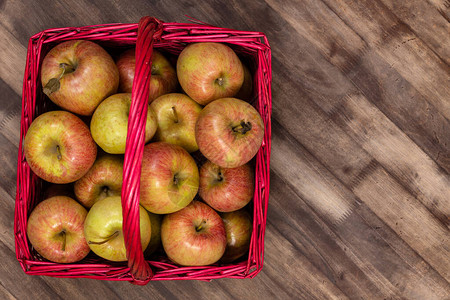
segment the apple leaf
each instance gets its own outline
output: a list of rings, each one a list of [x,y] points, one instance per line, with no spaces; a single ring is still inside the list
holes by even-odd
[[[51,96],[49,95],[59,90],[60,86],[60,82],[58,78],[51,78],[45,86],[44,85],[43,91],[47,96]]]

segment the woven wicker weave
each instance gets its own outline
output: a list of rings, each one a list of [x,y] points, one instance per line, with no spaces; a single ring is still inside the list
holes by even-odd
[[[108,24],[75,28],[61,28],[45,30],[31,37],[29,41],[23,88],[21,125],[17,175],[17,189],[14,225],[16,256],[26,274],[35,275],[129,281],[135,284],[145,284],[152,280],[184,280],[188,279],[207,280],[218,278],[252,278],[262,269],[264,252],[264,237],[269,191],[269,168],[271,133],[271,54],[269,44],[264,34],[259,32],[240,31],[216,27],[201,23],[164,23],[154,18],[143,17],[138,24]],[[172,263],[165,257],[155,257],[155,260],[145,260],[140,243],[138,209],[141,160],[143,152],[145,120],[147,105],[152,49],[157,48],[176,55],[190,42],[224,42],[250,62],[254,80],[254,95],[252,104],[259,110],[265,125],[265,134],[263,143],[255,159],[255,172],[256,180],[253,204],[253,231],[247,260],[228,264],[218,264],[200,267],[180,267]],[[25,159],[23,149],[23,140],[28,128],[35,117],[51,108],[52,104],[43,94],[40,82],[40,67],[43,57],[52,47],[61,42],[74,39],[84,39],[94,41],[105,47],[121,49],[128,46],[136,46],[136,70],[132,93],[132,104],[130,110],[127,143],[124,164],[124,176],[122,192],[122,201],[124,224],[124,234],[127,250],[128,262],[118,263],[107,261],[91,254],[80,262],[71,264],[60,264],[47,261],[32,249],[26,235],[27,218],[36,205],[42,198],[43,182],[30,169]]]

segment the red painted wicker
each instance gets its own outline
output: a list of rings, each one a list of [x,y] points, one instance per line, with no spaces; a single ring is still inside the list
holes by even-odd
[[[217,278],[253,278],[261,269],[263,264],[264,248],[264,236],[269,193],[269,168],[271,133],[271,53],[268,41],[263,33],[220,28],[201,23],[164,23],[154,18],[145,17],[137,24],[108,24],[75,28],[61,28],[45,30],[31,37],[29,42],[23,88],[21,125],[17,175],[17,189],[14,226],[16,255],[25,273],[32,275],[129,281],[135,284],[145,284],[152,280],[209,280]],[[265,135],[263,143],[255,159],[255,171],[256,181],[253,205],[253,232],[247,260],[234,263],[197,267],[180,267],[172,263],[165,257],[157,257],[153,260],[145,260],[140,244],[138,210],[141,160],[144,146],[143,131],[145,124],[147,108],[148,88],[151,66],[150,59],[153,47],[177,55],[190,42],[225,42],[250,63],[254,78],[254,95],[252,104],[258,109],[265,123]],[[60,264],[47,261],[32,249],[26,235],[27,218],[32,210],[41,199],[41,191],[44,183],[31,172],[24,155],[22,142],[29,126],[35,117],[51,108],[52,103],[43,95],[40,80],[40,65],[45,54],[58,43],[72,39],[84,39],[94,41],[110,49],[120,49],[127,46],[136,45],[136,74],[133,86],[126,151],[125,155],[122,200],[124,223],[124,234],[127,248],[128,262],[118,263],[110,262],[91,254],[80,262],[71,264]]]

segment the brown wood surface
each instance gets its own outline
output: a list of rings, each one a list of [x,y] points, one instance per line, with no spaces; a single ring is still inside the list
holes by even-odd
[[[450,2],[443,0],[364,0],[358,1],[336,0],[196,1],[30,1],[1,0],[0,5],[0,225],[0,299],[333,299],[450,299],[450,176]],[[185,22],[188,15],[217,26],[264,32],[271,43],[273,58],[273,130],[270,197],[265,242],[265,261],[263,271],[252,280],[222,279],[209,282],[153,282],[143,287],[123,282],[107,282],[84,279],[62,279],[24,275],[15,257],[13,224],[22,83],[28,40],[31,35],[48,28],[121,22],[126,23],[137,22],[142,15],[151,15],[166,21]]]

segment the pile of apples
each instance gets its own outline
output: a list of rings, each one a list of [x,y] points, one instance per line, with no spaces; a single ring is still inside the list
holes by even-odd
[[[145,133],[145,142],[140,179],[140,231],[142,248],[147,258],[158,250],[176,264],[186,266],[199,266],[234,261],[248,252],[253,222],[247,208],[254,195],[254,169],[250,162],[261,146],[264,133],[264,124],[258,111],[247,102],[252,92],[252,79],[248,69],[233,50],[223,43],[189,43],[172,64],[161,52],[153,50],[149,102]],[[87,40],[65,41],[51,49],[42,62],[41,77],[43,91],[58,108],[39,115],[31,124],[24,139],[24,152],[27,162],[34,173],[49,184],[42,201],[35,207],[28,218],[27,235],[34,249],[45,259],[59,263],[72,263],[84,259],[90,251],[109,261],[127,261],[123,233],[121,197],[124,156],[133,80],[135,73],[135,49],[130,49],[113,58],[102,46]]]

